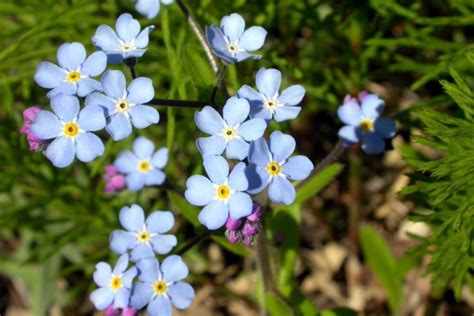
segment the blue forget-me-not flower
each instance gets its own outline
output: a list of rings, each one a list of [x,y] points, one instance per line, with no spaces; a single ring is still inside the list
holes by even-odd
[[[294,151],[296,143],[292,136],[284,134],[279,131],[274,131],[270,136],[269,145],[263,138],[251,143],[249,154],[249,158],[250,164],[246,171],[249,182],[249,187],[248,192],[255,194],[261,192],[267,185],[269,186],[268,195],[273,202],[280,203],[286,205],[293,203],[296,195],[295,189],[292,185],[289,180],[299,181],[305,179],[310,173],[314,167],[311,161],[306,157],[301,155],[289,157]]]
[[[166,165],[168,158],[168,148],[162,148],[154,152],[155,148],[153,142],[144,137],[138,137],[133,144],[133,151],[122,151],[118,156],[114,163],[115,166],[119,172],[125,175],[125,180],[128,191],[137,191],[141,189],[145,186],[160,185],[165,181],[166,175],[162,170]]]
[[[168,211],[155,211],[150,214],[145,221],[145,216],[142,208],[135,204],[129,207],[123,207],[119,214],[119,220],[121,224],[126,230],[115,230],[111,233],[110,240],[110,246],[113,251],[119,254],[123,254],[131,249],[131,260],[134,261],[144,258],[154,257],[154,252],[161,254],[166,254],[178,243],[175,235],[163,234],[172,228],[175,222],[173,214]]]
[[[227,158],[242,160],[248,156],[249,145],[248,141],[253,141],[263,136],[267,124],[264,120],[256,118],[245,121],[249,115],[250,107],[247,100],[236,97],[231,97],[226,103],[223,109],[223,117],[213,108],[209,106],[205,106],[201,111],[196,113],[195,117],[195,121],[199,129],[204,132],[211,135],[210,137],[198,138],[196,144],[204,158],[210,155],[221,155],[225,149]]]
[[[140,281],[134,285],[133,291],[130,302],[132,307],[139,309],[143,308],[147,305],[147,309],[148,315],[171,316],[173,306],[179,309],[186,309],[192,302],[195,296],[194,289],[187,283],[180,281],[186,278],[189,272],[187,267],[180,256],[172,255],[165,258],[160,264],[158,260],[154,258],[142,259],[137,262],[137,267],[139,271],[138,277]]]
[[[86,51],[84,47],[81,43],[65,43],[58,48],[57,55],[59,66],[49,62],[43,62],[38,65],[34,78],[37,84],[42,87],[48,89],[53,89],[48,93],[48,97],[51,98],[59,94],[75,95],[76,94],[81,97],[85,97],[92,92],[101,89],[100,82],[91,78],[98,76],[104,72],[107,64],[107,57],[105,53],[99,51],[92,54],[86,59]]]
[[[137,274],[137,269],[133,267],[126,271],[129,263],[129,258],[128,254],[123,254],[118,260],[113,270],[109,264],[104,262],[99,262],[96,266],[96,270],[93,275],[94,282],[100,287],[91,293],[90,298],[98,310],[103,310],[112,305],[115,308],[125,308],[129,306],[133,278],[134,279]]]
[[[42,140],[52,141],[44,152],[46,156],[56,167],[63,168],[68,166],[73,162],[75,155],[80,161],[89,162],[102,155],[104,151],[104,146],[100,138],[91,132],[105,128],[105,119],[103,109],[98,106],[91,106],[85,107],[81,112],[78,97],[61,94],[51,98],[51,106],[54,112],[43,110],[37,113],[31,126],[31,131],[34,136]]]
[[[282,78],[281,72],[276,69],[268,69],[262,68],[257,72],[256,79],[256,84],[258,91],[247,85],[242,86],[237,93],[238,97],[245,98],[249,101],[251,108],[250,113],[251,117],[266,119],[267,121],[273,118],[278,122],[280,122],[296,118],[301,111],[301,107],[297,106],[302,100],[305,94],[305,89],[300,85],[293,85],[283,90],[281,94],[279,92],[281,84]]]
[[[229,175],[229,166],[226,160],[221,156],[210,156],[203,159],[203,165],[210,179],[200,175],[191,176],[187,181],[186,186],[185,197],[190,204],[204,207],[199,214],[198,218],[201,223],[211,230],[219,229],[224,226],[229,216],[234,219],[239,219],[252,213],[252,201],[250,196],[244,192],[248,187],[248,181],[245,174],[246,165],[242,162],[237,163]]]
[[[343,127],[339,130],[339,137],[345,146],[349,146],[356,143],[361,142],[363,151],[369,154],[381,154],[385,149],[385,143],[384,139],[388,139],[394,137],[396,133],[396,125],[394,120],[390,118],[380,116],[385,106],[384,101],[375,94],[367,94],[361,101],[361,106],[356,100],[351,98],[338,108],[338,115],[341,121],[347,125]]]
[[[135,8],[138,12],[144,16],[149,19],[154,19],[152,18],[156,17],[160,10],[160,2],[166,5],[170,4],[174,2],[174,0],[138,0],[135,6]]]
[[[259,26],[253,26],[245,30],[245,22],[241,15],[234,13],[222,18],[220,27],[213,25],[206,28],[206,32],[207,40],[216,55],[221,58],[227,63],[232,64],[230,63],[240,62],[249,59],[260,59],[262,55],[252,54],[248,52],[260,49],[264,44],[267,33],[265,29]]]
[[[95,46],[99,48],[107,54],[109,63],[119,63],[124,59],[141,57],[146,52],[149,41],[149,34],[154,28],[154,26],[148,26],[141,31],[140,23],[129,14],[125,13],[120,15],[116,22],[115,31],[109,25],[100,25],[97,29],[95,34],[92,39]]]
[[[89,95],[85,101],[86,105],[99,105],[105,108],[106,115],[108,119],[106,129],[114,140],[122,140],[131,134],[132,130],[132,125],[137,128],[142,129],[159,122],[160,117],[158,111],[152,107],[145,104],[153,99],[154,93],[154,89],[151,79],[143,77],[136,78],[126,88],[126,80],[124,75],[121,71],[115,70],[109,70],[104,73],[102,80],[102,86],[105,94],[97,92]]]

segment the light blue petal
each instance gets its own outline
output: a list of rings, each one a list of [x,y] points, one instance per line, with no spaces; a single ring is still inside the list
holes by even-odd
[[[99,48],[107,53],[113,52],[121,46],[120,40],[114,30],[110,26],[106,25],[100,25],[97,29],[95,34],[92,38],[93,45]]]
[[[279,176],[275,176],[272,180],[269,186],[269,190],[268,192],[270,200],[276,203],[284,204],[285,205],[289,205],[294,202],[296,194],[294,187],[291,184],[286,178]]]
[[[138,1],[135,6],[135,8],[138,12],[144,16],[149,19],[152,19],[156,17],[160,10],[160,1],[158,0],[138,0]]]
[[[83,97],[85,97],[93,92],[102,90],[102,86],[100,82],[96,80],[86,77],[87,78],[82,78],[77,84],[77,92],[78,96]]]
[[[173,305],[179,309],[184,309],[188,308],[191,304],[195,296],[194,289],[189,284],[182,282],[178,282],[169,286],[167,293],[169,296]]]
[[[123,139],[127,137],[131,134],[132,130],[132,127],[130,121],[125,115],[121,113],[116,113],[118,114],[113,115],[110,120],[106,127],[106,130],[110,135],[114,141],[118,141]]]
[[[249,149],[250,145],[243,140],[238,138],[234,138],[227,143],[226,150],[226,156],[228,159],[232,159],[243,160],[247,157],[249,153]]]
[[[255,102],[257,102],[257,104],[262,104],[264,100],[263,96],[261,94],[251,87],[247,85],[243,85],[237,92],[238,97],[247,99],[249,102],[251,107],[255,106]]]
[[[122,275],[122,281],[124,285],[126,288],[130,288],[132,287],[132,283],[134,279],[137,275],[137,271],[136,267],[132,267]]]
[[[281,133],[280,131],[274,131],[270,136],[269,145],[271,153],[272,151],[274,161],[281,163],[289,157],[293,153],[295,149],[296,143],[293,137],[289,135]]]
[[[170,4],[174,2],[174,0],[161,0],[161,3],[166,5]]]
[[[121,56],[125,59],[131,58],[133,57],[137,58],[142,57],[147,50],[148,49],[134,49],[134,50],[126,52],[124,52]]]
[[[104,108],[105,112],[104,114],[108,117],[115,111],[115,103],[113,99],[101,93],[95,92],[96,93],[89,94],[86,99],[85,102],[85,106],[87,107],[92,105],[96,106],[100,106]]]
[[[361,137],[362,145],[362,149],[365,153],[370,154],[380,154],[384,152],[385,148],[385,143],[382,137],[379,135],[375,133],[366,133],[368,134],[363,134]]]
[[[145,185],[150,186],[159,185],[163,184],[166,178],[166,176],[164,172],[160,170],[156,169],[153,169],[146,173],[145,178]]]
[[[230,97],[226,102],[223,109],[223,116],[228,125],[232,127],[243,122],[248,116],[250,111],[250,107],[249,103],[246,99],[242,98],[234,97]]]
[[[362,113],[364,117],[370,119],[374,120],[380,116],[383,111],[385,106],[385,102],[378,96],[374,94],[368,94],[363,100],[361,106]]]
[[[200,206],[207,205],[215,196],[215,189],[210,181],[206,177],[199,175],[194,175],[187,179],[186,184],[185,199],[191,204],[196,206]]]
[[[239,45],[244,49],[247,51],[252,51],[260,49],[264,44],[267,33],[267,31],[263,28],[259,26],[253,26],[249,28],[242,34],[242,35],[239,41]]]
[[[115,294],[115,298],[113,303],[113,307],[116,308],[125,308],[129,306],[130,292],[130,290],[124,287],[121,287]]]
[[[48,98],[51,99],[56,96],[60,94],[73,95],[75,95],[77,92],[78,85],[73,83],[65,82],[56,87],[48,92],[47,95]]]
[[[170,255],[164,259],[161,263],[161,270],[163,277],[162,276],[163,281],[168,282],[176,282],[186,278],[189,272],[188,268],[180,256],[176,255]]]
[[[132,232],[138,232],[142,230],[145,226],[145,222],[144,211],[138,204],[134,204],[129,207],[123,207],[120,211],[119,215],[119,219],[121,224],[127,231]]]
[[[143,77],[141,77],[133,80],[127,88],[128,94],[127,98],[131,103],[136,104],[144,104],[152,100],[154,96],[154,92],[153,83],[151,79]]]
[[[143,188],[145,184],[145,175],[138,171],[137,172],[133,172],[127,175],[125,179],[126,185],[127,185],[127,189],[131,191],[137,191]]]
[[[153,290],[151,284],[141,283],[142,282],[134,284],[134,285],[130,301],[131,306],[137,309],[140,309],[144,307],[149,303],[153,296]]]
[[[150,106],[141,105],[137,105],[130,108],[129,112],[132,122],[135,127],[140,129],[145,128],[153,124],[158,124],[160,117],[158,111]]]
[[[94,134],[89,132],[84,133],[80,133],[76,138],[76,154],[78,159],[83,162],[89,162],[102,155],[103,155],[105,149],[103,144],[100,138]]]
[[[146,48],[149,44],[149,34],[154,30],[154,26],[152,25],[153,26],[149,26],[143,29],[137,37],[135,41],[135,46],[138,48],[142,48],[142,49]]]
[[[162,169],[166,166],[168,159],[168,149],[166,148],[161,148],[153,154],[151,160],[152,165],[156,168]]]
[[[153,249],[156,253],[161,254],[161,255],[169,253],[177,244],[177,238],[173,235],[157,235],[152,237],[151,242]]]
[[[224,202],[217,200],[213,200],[202,209],[198,216],[199,222],[205,226],[210,230],[215,230],[220,228],[225,225],[229,215],[228,206],[224,204]]]
[[[127,250],[132,248],[136,243],[136,237],[131,233],[125,231],[119,230],[114,230],[111,234],[109,239],[110,245],[111,250],[116,253],[119,254],[123,254],[127,252]]]
[[[207,157],[203,160],[203,164],[207,174],[212,182],[219,185],[224,183],[227,178],[229,174],[229,167],[227,161],[221,156],[217,156],[215,155]]]
[[[236,191],[243,191],[247,190],[249,185],[245,172],[246,167],[245,163],[241,162],[237,164],[236,164],[231,172],[229,176],[229,181],[228,183],[231,188],[232,189]]]
[[[47,158],[58,168],[64,168],[68,166],[73,162],[75,155],[75,147],[73,142],[68,137],[62,136],[63,137],[56,138],[47,148],[45,153]]]
[[[90,296],[91,301],[95,306],[97,310],[102,310],[106,309],[109,305],[111,305],[113,301],[114,295],[111,289],[107,287],[103,287],[93,291]]]
[[[273,112],[270,110],[263,107],[263,103],[262,103],[255,107],[252,107],[251,109],[250,116],[253,118],[257,118],[269,121],[273,118]]]
[[[196,144],[198,149],[204,158],[211,155],[221,155],[225,148],[226,148],[226,144],[224,138],[220,135],[214,135],[214,136],[198,138],[196,141]]]
[[[353,126],[358,126],[360,123],[362,119],[362,113],[359,105],[355,102],[350,101],[346,103],[339,107],[337,113],[340,120],[344,123]]]
[[[359,142],[359,137],[357,133],[357,127],[348,125],[341,128],[338,133],[339,138],[344,145],[346,146],[350,146],[358,142]]]
[[[278,98],[278,102],[285,105],[291,106],[298,105],[303,99],[305,95],[305,90],[303,86],[299,85],[293,85],[282,91],[282,92]]]
[[[102,87],[107,95],[117,100],[123,98],[126,94],[126,80],[124,75],[121,71],[115,70],[107,70],[104,74],[102,78]]]
[[[79,114],[79,117],[77,123],[82,130],[87,131],[97,131],[104,128],[106,124],[104,109],[98,105],[90,105],[85,107]]]
[[[133,41],[131,40],[136,38],[140,31],[140,25],[138,21],[134,19],[133,18],[129,13],[124,13],[119,16],[119,17],[116,22],[116,30],[118,35],[123,41],[127,43]]]
[[[58,62],[61,67],[66,69],[70,71],[76,71],[86,59],[86,51],[84,47],[81,43],[73,42],[75,43],[66,43],[60,46],[57,52],[57,56]]]
[[[221,52],[227,49],[226,48],[227,43],[221,29],[215,25],[211,25],[210,27],[206,27],[206,37],[208,42],[213,49],[217,52]]]
[[[93,274],[93,278],[95,283],[100,287],[108,286],[110,282],[112,276],[111,275],[112,271],[110,265],[104,262],[100,262],[95,266],[96,270]]]
[[[37,67],[36,74],[35,72],[34,78],[35,82],[40,86],[44,88],[51,89],[59,86],[65,81],[67,76],[66,71],[55,65],[49,62],[41,62]]]
[[[249,183],[249,187],[246,191],[252,194],[256,194],[262,191],[270,182],[270,178],[268,173],[265,167],[259,167],[254,164],[250,164],[246,169],[245,172]]]
[[[247,216],[252,213],[252,207],[253,203],[251,198],[248,194],[241,192],[236,192],[230,197],[228,202],[229,204],[229,211],[231,219],[239,219]]]
[[[114,163],[114,164],[119,172],[122,173],[127,174],[132,172],[137,171],[138,163],[138,159],[135,154],[134,154],[130,151],[122,151],[117,158]]]
[[[138,278],[142,281],[148,283],[154,283],[155,281],[159,279],[160,273],[160,267],[159,263],[157,259],[153,257],[154,258],[148,258],[142,259],[137,262],[136,266],[139,271]]]
[[[259,166],[265,166],[271,161],[272,157],[268,147],[267,143],[264,138],[260,138],[250,144],[249,155],[249,160],[250,162]]]
[[[150,258],[154,258],[154,253],[151,245],[149,244],[139,243],[132,249],[131,254],[131,260],[135,262],[141,259]]]
[[[159,316],[172,316],[172,306],[170,301],[168,297],[163,295],[159,295],[154,298],[152,302],[148,305],[147,309],[148,315]]]
[[[313,164],[307,157],[300,155],[289,158],[288,160],[282,167],[282,172],[286,175],[292,180],[299,181],[305,179],[311,172],[314,168]]]
[[[240,15],[236,13],[233,13],[228,16],[223,17],[221,21],[221,28],[222,28],[225,35],[229,38],[231,42],[234,42],[239,39],[242,34],[243,34],[245,27],[245,22],[241,15]]]
[[[150,140],[144,137],[139,137],[134,141],[133,146],[133,151],[138,158],[141,159],[150,159],[153,153],[155,148],[154,143]]]
[[[238,129],[238,135],[240,136],[247,141],[253,141],[258,139],[262,137],[264,133],[267,126],[266,122],[262,119],[256,118],[247,121],[242,124]]]
[[[257,72],[256,79],[256,83],[258,90],[262,93],[268,98],[276,98],[278,94],[281,84],[282,77],[280,71],[272,68],[268,69],[262,68]]]
[[[113,274],[116,275],[122,274],[127,268],[129,263],[129,259],[128,254],[124,254],[120,256],[113,270]]]
[[[375,121],[374,126],[374,128],[375,132],[384,138],[391,138],[395,136],[396,132],[396,124],[394,120],[390,118],[386,117],[380,117]]]
[[[249,59],[260,60],[262,57],[262,55],[255,54],[251,54],[244,51],[241,51],[237,53],[235,58],[237,62],[241,62],[246,60]]]
[[[80,106],[78,98],[73,96],[61,94],[54,97],[51,101],[51,106],[53,110],[60,119],[67,122],[73,121],[77,118],[80,108]]]
[[[62,125],[57,116],[51,112],[43,110],[37,113],[34,119],[31,127],[31,131],[34,136],[40,139],[46,140],[58,137],[63,131]]]
[[[103,73],[107,65],[107,56],[104,52],[98,51],[90,55],[83,64],[81,69],[81,73],[87,75],[91,77],[95,77],[98,76]]]
[[[175,224],[175,220],[173,214],[169,211],[155,211],[149,215],[146,220],[147,231],[148,230],[153,233],[158,233],[162,234],[170,230]]]
[[[200,111],[195,113],[195,122],[199,129],[205,133],[212,135],[220,133],[224,128],[224,122],[219,113],[215,109],[210,106],[206,106]]]
[[[296,118],[301,111],[301,107],[293,106],[282,106],[284,107],[279,107],[275,109],[274,115],[275,121],[280,122],[293,119]]]

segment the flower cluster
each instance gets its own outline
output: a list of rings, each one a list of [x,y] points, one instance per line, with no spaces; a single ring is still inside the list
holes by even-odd
[[[116,165],[108,165],[105,167],[105,171],[104,180],[106,181],[105,190],[106,192],[111,193],[122,190],[125,188],[125,179],[124,175],[119,172],[115,166]]]
[[[241,242],[247,246],[251,246],[255,238],[258,234],[261,228],[261,223],[260,223],[263,214],[261,206],[257,203],[253,202],[253,208],[252,213],[248,216],[238,220],[234,220],[230,216],[226,223],[226,230],[225,234],[230,243],[235,244]]]
[[[30,151],[40,151],[44,149],[47,144],[45,142],[33,135],[31,131],[31,126],[35,117],[42,110],[38,107],[35,106],[25,109],[23,113],[24,124],[20,130],[20,133],[26,136],[29,146]]]
[[[174,225],[174,217],[170,211],[154,211],[146,219],[142,208],[137,205],[122,208],[119,215],[120,222],[126,230],[114,230],[110,237],[110,247],[113,252],[121,255],[113,269],[108,263],[103,262],[97,263],[93,278],[98,288],[91,293],[90,298],[98,310],[106,310],[109,315],[117,315],[121,310],[124,315],[136,315],[138,311],[146,307],[148,315],[172,315],[172,306],[181,309],[186,309],[191,303],[195,296],[193,288],[189,284],[181,281],[188,276],[188,268],[179,255],[171,255],[164,258],[161,262],[155,257],[155,253],[162,255],[168,254],[177,244],[176,236],[166,234]],[[129,267],[131,261],[135,264]]]

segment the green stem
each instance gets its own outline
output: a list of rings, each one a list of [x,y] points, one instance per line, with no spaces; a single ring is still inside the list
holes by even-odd
[[[182,255],[188,251],[193,247],[203,241],[210,237],[211,233],[208,231],[196,236],[188,242],[181,248],[175,253],[178,255]]]
[[[201,101],[176,100],[168,99],[154,99],[149,102],[150,105],[161,106],[179,107],[186,108],[201,108],[207,105],[209,105],[209,102]]]
[[[212,91],[211,94],[210,100],[211,104],[215,104],[215,100],[218,89],[220,89],[222,86],[225,76],[227,69],[227,64],[223,64],[219,70],[217,74],[216,82],[215,83]]]

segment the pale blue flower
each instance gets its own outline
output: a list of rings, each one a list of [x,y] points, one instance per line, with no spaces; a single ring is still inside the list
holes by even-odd
[[[302,100],[305,94],[305,89],[300,85],[293,85],[287,88],[280,93],[280,88],[282,79],[281,72],[276,69],[269,69],[261,68],[256,75],[256,84],[258,91],[247,85],[242,86],[237,93],[238,97],[245,98],[249,101],[251,107],[250,114],[251,117],[260,118],[267,120],[275,119],[275,121],[280,122],[296,118],[301,111],[301,107],[297,106]]]
[[[31,128],[32,134],[39,139],[51,142],[45,151],[46,156],[56,167],[61,168],[69,166],[73,162],[75,155],[80,161],[89,162],[102,155],[104,151],[104,146],[100,138],[91,132],[105,128],[105,119],[103,109],[98,106],[87,106],[81,112],[78,97],[61,94],[51,98],[51,106],[54,112],[42,110],[38,112],[33,121]]]
[[[85,101],[86,105],[99,105],[105,108],[108,119],[106,129],[113,139],[117,141],[128,137],[132,131],[132,125],[138,129],[142,129],[159,122],[160,117],[158,111],[152,107],[145,104],[153,99],[154,93],[153,83],[150,78],[141,77],[134,79],[127,88],[125,76],[121,71],[115,70],[109,70],[104,73],[102,80],[102,86],[105,94],[97,92],[89,95]]]
[[[273,202],[289,205],[293,202],[296,196],[295,188],[292,185],[289,180],[299,181],[305,179],[310,173],[314,167],[311,161],[306,157],[301,155],[290,157],[294,150],[296,144],[294,138],[279,131],[274,131],[270,136],[269,146],[263,138],[251,143],[249,155],[250,164],[246,171],[249,182],[249,187],[248,191],[252,194],[256,194],[262,191],[265,187],[269,186],[268,195]]]
[[[165,174],[162,170],[165,166],[168,160],[168,148],[162,148],[155,152],[154,153],[155,146],[151,141],[144,137],[138,137],[133,144],[133,151],[122,151],[114,163],[115,166],[119,172],[125,175],[125,180],[128,191],[137,191],[141,189],[145,186],[162,185],[166,178]]]
[[[390,118],[380,116],[385,106],[384,101],[374,94],[369,94],[361,100],[361,105],[354,99],[348,99],[338,110],[338,115],[341,121],[347,125],[343,127],[339,130],[339,137],[345,146],[349,146],[361,141],[363,151],[369,154],[381,154],[385,149],[385,143],[384,139],[388,139],[394,137],[396,133],[396,125],[394,120]]]
[[[81,43],[65,43],[58,48],[57,55],[59,66],[49,62],[43,62],[38,65],[34,78],[37,84],[42,87],[48,89],[53,89],[48,93],[48,97],[51,98],[59,94],[75,95],[76,94],[81,97],[85,97],[92,92],[102,89],[100,83],[92,78],[98,76],[104,72],[107,64],[107,56],[102,52],[95,52],[86,59],[86,51],[84,47]]]
[[[154,258],[142,259],[137,262],[137,267],[139,271],[139,282],[134,285],[131,300],[131,306],[137,309],[141,309],[147,306],[148,315],[171,316],[173,306],[178,309],[182,310],[188,308],[191,304],[195,296],[194,289],[187,283],[180,281],[186,278],[189,272],[187,267],[180,256],[172,255],[162,260],[161,267],[158,260]]]
[[[160,2],[166,5],[170,4],[174,2],[174,0],[138,0],[135,6],[135,8],[138,12],[144,16],[149,19],[151,19],[155,18],[158,14],[160,10]]]
[[[196,113],[195,117],[195,121],[199,129],[204,132],[211,135],[210,137],[198,138],[196,144],[204,158],[211,155],[221,155],[226,149],[226,158],[242,160],[248,156],[249,145],[248,141],[254,141],[262,136],[266,128],[266,121],[256,118],[245,121],[248,117],[250,109],[249,103],[244,99],[240,99],[236,97],[231,97],[226,103],[223,110],[223,119],[215,109],[209,106],[205,106],[201,111]]]
[[[118,260],[113,270],[109,264],[104,262],[99,262],[96,266],[96,270],[93,275],[93,279],[99,288],[93,291],[90,296],[90,299],[98,310],[104,310],[111,305],[115,308],[124,308],[128,307],[131,293],[132,283],[133,280],[137,274],[137,269],[133,267],[126,271],[129,263],[129,259],[128,254],[124,254]]]
[[[123,254],[131,249],[131,261],[137,261],[143,258],[154,257],[154,252],[161,254],[165,254],[171,251],[177,245],[177,240],[174,235],[164,234],[172,228],[175,222],[173,214],[168,211],[155,211],[150,214],[145,221],[145,216],[142,208],[135,204],[129,207],[123,207],[120,212],[119,217],[120,223],[127,230],[114,230],[110,237],[110,248],[116,253]]]
[[[230,15],[224,17],[221,21],[221,26],[211,25],[210,27],[206,27],[206,34],[207,40],[216,55],[221,58],[227,63],[231,63],[240,62],[249,59],[260,59],[262,55],[252,54],[248,52],[260,49],[264,44],[267,33],[265,29],[259,26],[253,26],[245,30],[245,22],[241,15],[234,13]]]

